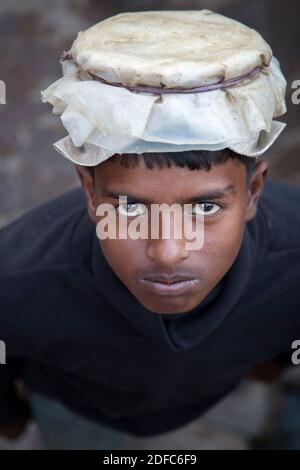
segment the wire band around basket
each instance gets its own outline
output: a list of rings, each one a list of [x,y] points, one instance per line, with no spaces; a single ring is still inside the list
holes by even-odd
[[[183,93],[198,93],[235,86],[237,84],[248,78],[251,78],[258,74],[263,68],[263,66],[257,66],[250,71],[244,74],[234,78],[226,80],[222,78],[216,82],[212,84],[189,88],[182,88],[178,87],[174,88],[148,86],[144,85],[128,86],[121,83],[113,82],[109,82],[102,78],[90,72],[86,72],[94,79],[108,85],[113,86],[125,88],[132,92],[138,92],[160,94]],[[72,61],[79,67],[75,60],[73,58],[69,51],[63,51],[61,58],[61,62]]]

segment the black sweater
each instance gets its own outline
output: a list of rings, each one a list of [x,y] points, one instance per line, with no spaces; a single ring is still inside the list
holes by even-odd
[[[231,268],[217,286],[200,305],[187,313],[172,315],[158,315],[144,308],[117,277],[105,260],[101,252],[94,225],[87,215],[85,197],[82,188],[70,190],[60,197],[30,211],[0,231],[0,339],[6,341],[7,363],[0,366],[0,425],[12,421],[18,412],[18,403],[13,394],[13,381],[20,376],[30,388],[62,402],[77,413],[116,429],[143,436],[152,435],[179,427],[200,415],[235,387],[254,365],[292,352],[291,343],[300,337],[300,188],[267,179],[256,217],[246,224],[242,246]]]

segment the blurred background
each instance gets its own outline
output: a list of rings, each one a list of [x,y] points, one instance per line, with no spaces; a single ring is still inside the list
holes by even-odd
[[[51,114],[51,106],[40,102],[40,91],[61,76],[60,55],[63,50],[68,50],[79,31],[111,15],[125,11],[192,9],[207,8],[238,20],[259,31],[271,45],[274,55],[279,59],[282,70],[287,79],[287,114],[279,119],[287,123],[287,127],[278,140],[264,156],[269,160],[271,177],[300,185],[300,107],[291,102],[292,82],[300,79],[299,38],[300,3],[296,0],[179,0],[152,1],[148,0],[0,0],[0,79],[6,83],[6,104],[0,106],[0,227],[37,205],[57,196],[78,183],[74,167],[53,149],[52,144],[66,135],[58,117]],[[261,447],[267,446],[268,437],[276,427],[276,410],[280,403],[278,396],[278,385],[264,385],[258,382],[245,382],[233,395],[204,418],[177,432],[150,440],[128,439],[128,448],[168,448],[172,449],[233,448],[248,448],[250,441]],[[28,430],[27,437],[13,444],[1,441],[0,448],[39,446],[34,426]],[[298,384],[299,378],[295,375],[285,380]]]

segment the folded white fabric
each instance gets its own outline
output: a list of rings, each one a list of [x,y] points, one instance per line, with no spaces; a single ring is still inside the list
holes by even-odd
[[[123,13],[107,19],[78,34],[69,52],[64,54],[62,61],[63,76],[42,92],[42,101],[53,104],[53,113],[59,115],[69,135],[54,144],[55,148],[66,157],[79,164],[91,166],[96,165],[117,153],[174,152],[186,150],[219,150],[227,147],[242,155],[257,157],[263,154],[275,141],[287,124],[273,120],[286,112],[285,96],[286,82],[277,59],[272,54],[272,50],[258,32],[234,20],[208,10],[193,11],[159,11]]]

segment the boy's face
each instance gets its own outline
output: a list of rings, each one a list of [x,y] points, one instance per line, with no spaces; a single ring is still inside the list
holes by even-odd
[[[247,167],[236,160],[212,166],[210,171],[202,170],[191,170],[179,167],[147,169],[142,159],[137,167],[128,169],[121,165],[118,159],[109,159],[95,168],[95,186],[93,190],[92,177],[84,167],[76,166],[78,172],[88,198],[88,212],[96,224],[102,218],[95,214],[99,204],[110,203],[116,207],[120,201],[111,194],[127,196],[129,203],[126,207],[129,213],[137,209],[140,203],[145,203],[148,208],[150,203],[182,204],[188,200],[199,201],[192,203],[202,210],[207,202],[204,218],[204,242],[201,249],[186,250],[186,238],[177,239],[171,234],[170,238],[144,239],[119,238],[99,240],[103,254],[114,272],[141,304],[151,311],[158,313],[170,314],[190,311],[202,301],[223,277],[232,265],[239,251],[242,242],[245,223],[255,216],[257,203],[263,188],[263,184],[267,171],[267,162],[260,161],[247,184]],[[172,287],[164,276],[186,277],[193,280]],[[223,194],[207,197],[210,192],[219,192]],[[136,202],[132,205],[132,196]]]

